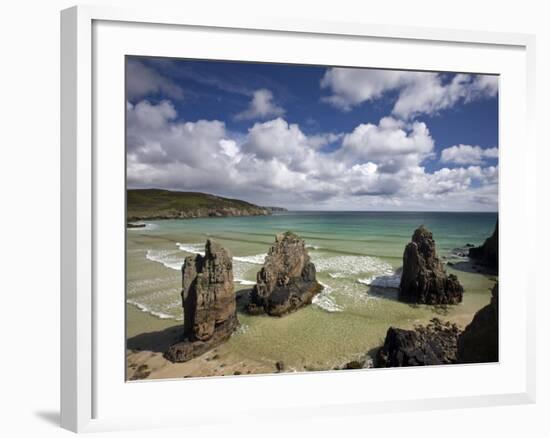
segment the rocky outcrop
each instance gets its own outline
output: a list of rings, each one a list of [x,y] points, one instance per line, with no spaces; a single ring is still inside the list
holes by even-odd
[[[141,228],[145,228],[146,226],[146,224],[142,223],[127,223],[127,227],[128,229]]]
[[[281,207],[267,206],[265,206],[261,208],[263,208],[267,210],[272,213],[278,213],[285,212],[289,211],[285,208]]]
[[[313,297],[323,289],[316,279],[315,265],[311,262],[303,240],[291,232],[287,232],[277,236],[274,244],[270,249],[263,266],[257,275],[257,282],[250,294],[247,309],[250,314],[266,313],[272,316],[281,316],[296,310],[303,306],[311,303]]]
[[[458,362],[463,363],[477,363],[498,362],[498,283],[492,288],[492,297],[490,303],[478,311],[474,316],[473,320],[465,329],[458,339]]]
[[[167,210],[155,211],[148,213],[133,214],[128,218],[131,220],[152,220],[175,219],[189,219],[209,217],[229,217],[252,216],[260,216],[271,215],[272,211],[266,208],[258,207],[237,208],[231,207],[222,207],[218,208],[196,208],[177,210]]]
[[[187,257],[182,270],[183,278],[182,298],[184,311],[184,325],[182,341],[171,346],[165,354],[166,358],[174,362],[184,362],[200,355],[223,342],[229,338],[238,325],[231,256],[228,251],[212,240],[207,240],[204,256],[198,255]]]
[[[376,359],[376,367],[382,368],[387,367],[398,367],[451,364],[457,363],[457,342],[460,331],[456,324],[443,323],[435,317],[427,326],[419,326],[412,330],[406,330],[392,327],[388,329],[383,347],[378,351]]]
[[[440,260],[437,255],[435,242],[432,233],[423,225],[414,231],[411,242],[406,246],[403,257],[403,267],[399,289],[399,300],[412,303],[425,304],[456,304],[462,302],[463,288],[454,274],[447,275]]]
[[[469,257],[475,260],[480,264],[489,268],[493,270],[498,270],[498,220],[492,235],[488,238],[485,241],[482,246],[470,248],[468,253]]]

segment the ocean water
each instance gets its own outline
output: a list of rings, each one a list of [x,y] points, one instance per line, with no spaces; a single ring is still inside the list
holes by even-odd
[[[282,318],[240,315],[241,327],[226,346],[246,358],[269,362],[282,360],[292,369],[327,369],[364,354],[382,343],[387,330],[391,325],[405,328],[429,321],[434,316],[464,325],[470,321],[474,313],[489,302],[491,289],[495,278],[463,268],[467,259],[457,256],[455,249],[470,244],[480,245],[492,232],[497,219],[497,213],[371,212],[287,212],[269,216],[213,218],[182,220],[148,221],[145,228],[128,229],[127,234],[127,306],[132,310],[127,313],[127,333],[129,337],[158,328],[181,323],[183,313],[181,305],[181,267],[186,256],[203,252],[206,239],[210,238],[218,241],[232,253],[236,291],[254,286],[256,275],[276,234],[289,230],[295,232],[304,239],[325,290],[315,298],[313,305]],[[458,276],[465,289],[464,300],[460,305],[441,308],[407,305],[396,300],[404,247],[409,242],[413,232],[422,223],[433,232],[439,254],[444,260],[454,262],[445,268]]]

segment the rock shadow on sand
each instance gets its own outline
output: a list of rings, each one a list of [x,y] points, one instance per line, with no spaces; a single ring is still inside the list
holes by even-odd
[[[126,345],[128,350],[139,351],[147,351],[163,353],[167,350],[169,346],[181,340],[183,329],[183,324],[178,324],[159,331],[144,333],[140,334],[128,339]]]

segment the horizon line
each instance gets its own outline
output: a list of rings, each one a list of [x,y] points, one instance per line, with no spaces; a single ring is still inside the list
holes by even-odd
[[[489,211],[485,210],[481,211],[469,210],[304,210],[296,210],[286,209],[287,212],[326,212],[324,213],[333,212],[363,213],[366,212],[391,213],[450,213],[489,213],[493,214],[495,213],[499,214],[499,211]]]
[[[348,212],[353,213],[370,212],[389,213],[393,212],[404,213],[497,213],[500,211],[488,210],[477,211],[475,210],[318,210],[298,209],[294,210],[280,205],[275,206],[273,205],[259,205],[241,198],[232,198],[225,195],[218,195],[218,194],[201,191],[192,190],[170,189],[155,187],[147,187],[131,188],[126,184],[125,190],[161,190],[179,193],[193,193],[209,195],[228,199],[241,201],[250,203],[259,207],[268,208],[283,208],[289,212],[323,212],[327,213],[332,212]]]

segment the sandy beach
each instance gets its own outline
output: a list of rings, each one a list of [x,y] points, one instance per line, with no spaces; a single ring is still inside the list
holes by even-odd
[[[387,236],[370,221],[371,232],[362,234],[362,240],[370,242],[356,242],[341,230],[326,241],[329,232],[315,233],[313,218],[309,216],[306,230],[303,216],[282,217],[201,219],[152,222],[148,229],[128,230],[127,339],[127,380],[221,376],[316,370],[332,370],[358,358],[367,356],[383,344],[387,329],[392,326],[408,329],[427,323],[434,317],[455,323],[462,329],[472,320],[474,313],[490,302],[490,291],[497,277],[479,272],[463,257],[455,256],[454,247],[471,241],[478,242],[492,227],[493,217],[482,218],[480,230],[472,234],[467,224],[456,230],[452,239],[440,239],[439,252],[447,263],[446,270],[458,277],[465,290],[463,303],[453,306],[413,305],[397,301],[397,289],[368,284],[374,278],[387,278],[390,283],[395,272],[401,267],[403,246],[410,238],[407,223]],[[170,345],[178,341],[183,329],[183,312],[181,300],[181,266],[185,257],[201,251],[200,242],[213,235],[233,252],[235,281],[240,326],[227,342],[201,356],[184,363],[172,363],[162,356]],[[264,258],[259,252],[267,250],[276,226],[302,227],[313,259],[318,266],[318,279],[325,287],[311,305],[281,318],[247,315],[243,308],[244,302]],[[439,219],[441,231],[446,231],[454,218]],[[257,224],[254,230],[245,229],[251,221]]]

